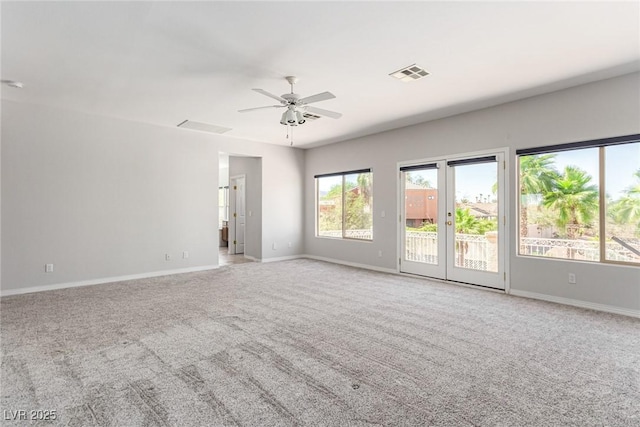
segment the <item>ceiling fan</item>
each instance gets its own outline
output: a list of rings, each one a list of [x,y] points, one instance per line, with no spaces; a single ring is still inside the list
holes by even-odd
[[[335,95],[329,92],[324,92],[314,95],[302,98],[293,91],[293,86],[299,80],[293,76],[288,76],[284,78],[291,84],[291,93],[285,94],[278,96],[264,90],[254,88],[252,90],[279,101],[281,105],[274,105],[238,110],[242,113],[257,110],[271,108],[288,108],[282,115],[280,123],[289,126],[295,126],[300,125],[306,122],[304,115],[307,112],[336,119],[340,118],[343,114],[307,105],[309,104],[335,98]]]

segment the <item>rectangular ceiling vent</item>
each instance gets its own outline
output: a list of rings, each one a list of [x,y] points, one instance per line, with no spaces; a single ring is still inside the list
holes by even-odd
[[[416,64],[411,65],[389,74],[391,76],[405,82],[414,81],[425,77],[430,74],[424,69]]]
[[[309,120],[311,121],[316,120],[321,118],[321,116],[313,114],[306,112],[303,115],[304,118]]]
[[[184,120],[184,121],[177,125],[177,127],[195,130],[205,132],[213,133],[217,134],[221,134],[233,130],[230,128],[224,127],[205,123],[188,120]]]

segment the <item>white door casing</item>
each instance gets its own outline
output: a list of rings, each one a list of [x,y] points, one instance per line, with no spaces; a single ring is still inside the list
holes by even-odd
[[[237,254],[244,253],[245,241],[246,209],[246,190],[245,186],[246,180],[246,175],[230,176],[230,210],[229,233],[229,254]]]

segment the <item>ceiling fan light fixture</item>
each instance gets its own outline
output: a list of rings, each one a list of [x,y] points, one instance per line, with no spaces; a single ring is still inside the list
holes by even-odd
[[[297,119],[297,123],[300,124],[300,125],[305,123],[306,121],[305,117],[303,115],[300,111],[297,111],[296,114]]]
[[[288,124],[292,125],[296,124],[296,116],[294,110],[291,108],[290,107],[286,113],[286,120]]]
[[[286,118],[287,113],[286,111],[282,114],[280,124],[284,125],[288,125]]]

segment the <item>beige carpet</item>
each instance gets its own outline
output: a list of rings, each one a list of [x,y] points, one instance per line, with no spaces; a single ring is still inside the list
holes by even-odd
[[[37,425],[99,426],[278,426],[282,425],[355,426],[382,425],[499,426],[640,426],[640,320],[471,289],[308,260],[234,265],[211,271],[1,298],[1,395],[2,425],[26,425],[25,421],[6,420],[17,410],[56,410],[56,421]]]

